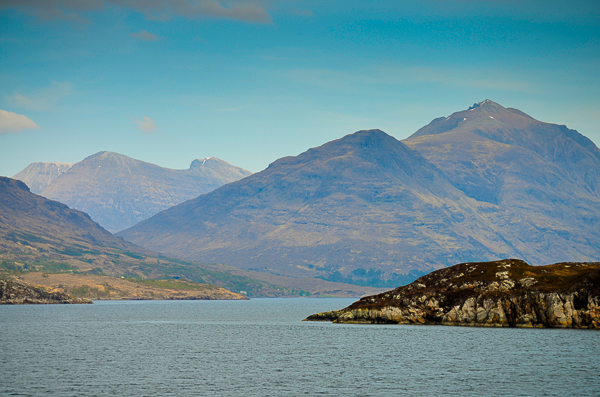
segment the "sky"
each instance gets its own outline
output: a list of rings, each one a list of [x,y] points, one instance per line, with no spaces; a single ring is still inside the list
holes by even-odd
[[[99,151],[111,151],[169,168],[186,169],[195,158],[216,157],[256,173],[280,157],[291,156],[362,129],[378,128],[399,139],[404,139],[435,118],[449,115],[486,99],[521,110],[539,120],[569,126],[600,144],[600,0],[477,0],[363,1],[225,0],[0,0],[0,175],[12,176],[33,162],[77,162]]]

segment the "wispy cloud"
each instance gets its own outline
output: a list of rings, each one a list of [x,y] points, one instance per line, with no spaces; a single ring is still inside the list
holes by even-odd
[[[314,12],[313,12],[309,10],[291,9],[290,12],[291,14],[300,16],[309,17],[313,17],[315,16]]]
[[[403,66],[383,67],[377,66],[361,72],[329,69],[297,69],[284,72],[288,77],[297,82],[334,90],[353,92],[360,90],[361,86],[370,85],[405,85],[419,83],[437,84],[460,87],[478,88],[530,93],[539,91],[536,87],[527,81],[511,78],[508,74],[501,71],[481,73],[475,70],[426,66],[415,66],[407,67]]]
[[[133,120],[137,123],[137,128],[143,132],[145,134],[152,134],[157,128],[157,126],[152,119],[146,116],[145,116],[141,119],[143,120],[135,119]]]
[[[231,108],[223,108],[215,109],[216,112],[236,112],[242,109],[242,107],[233,107]]]
[[[241,0],[237,1],[223,0],[0,0],[0,8],[12,8],[21,10],[45,20],[57,20],[68,21],[80,24],[88,24],[89,20],[80,14],[86,13],[105,9],[108,6],[130,10],[143,14],[147,19],[168,21],[175,16],[193,19],[198,18],[217,18],[241,21],[253,23],[272,23],[271,17],[264,5],[265,1],[255,0]]]
[[[23,115],[15,113],[0,109],[0,135],[11,133],[17,133],[23,130],[28,129],[38,129],[40,128],[34,121],[27,117]]]
[[[158,40],[158,36],[145,30],[140,30],[140,32],[136,32],[129,34],[133,37],[139,39],[143,41],[156,41]]]
[[[11,95],[5,97],[10,104],[17,107],[37,111],[45,111],[50,110],[56,106],[59,100],[73,94],[72,84],[68,82],[54,82],[49,86],[38,90],[29,94],[24,95],[19,92],[15,92]]]

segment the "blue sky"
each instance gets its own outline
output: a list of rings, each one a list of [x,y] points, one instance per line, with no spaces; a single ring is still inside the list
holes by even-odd
[[[217,157],[256,173],[282,156],[294,155],[360,129],[379,128],[402,140],[436,117],[445,116],[488,98],[505,106],[517,108],[542,121],[565,124],[600,144],[600,1],[457,0],[391,1],[197,0],[0,0],[0,175],[11,176],[35,161],[75,162],[104,149],[170,168],[187,168],[194,158]]]

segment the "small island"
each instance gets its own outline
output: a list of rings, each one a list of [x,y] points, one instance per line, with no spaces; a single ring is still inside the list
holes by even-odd
[[[90,299],[76,298],[61,292],[50,292],[46,291],[42,288],[34,287],[6,279],[0,279],[0,304],[89,304],[93,303]]]
[[[330,321],[337,323],[391,324],[429,324],[466,326],[576,328],[600,329],[600,262],[580,263],[560,263],[544,266],[532,266],[517,258],[497,261],[474,263],[464,263],[435,271],[418,279],[412,283],[381,294],[365,297],[344,309],[310,315],[305,321]]]

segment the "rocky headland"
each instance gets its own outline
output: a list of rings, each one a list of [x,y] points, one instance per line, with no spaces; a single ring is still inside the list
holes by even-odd
[[[43,290],[45,289],[30,286],[10,280],[4,279],[0,279],[0,304],[87,304],[93,303],[90,299],[85,299],[75,298],[67,294],[59,292],[50,292]]]
[[[521,260],[507,259],[498,261],[475,263],[464,263],[435,271],[418,279],[412,283],[378,295],[365,297],[344,309],[311,315],[304,321],[332,321],[336,323],[398,324],[422,324],[509,327],[587,328],[600,329],[600,262],[580,263],[560,263],[544,266],[532,266]]]

